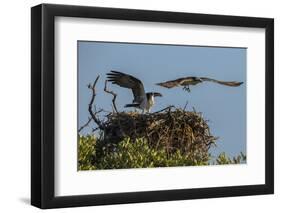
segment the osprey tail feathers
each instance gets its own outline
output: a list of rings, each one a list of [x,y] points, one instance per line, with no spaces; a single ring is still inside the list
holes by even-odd
[[[136,103],[132,104],[127,104],[123,107],[129,108],[127,107],[139,107],[141,105],[139,103]]]

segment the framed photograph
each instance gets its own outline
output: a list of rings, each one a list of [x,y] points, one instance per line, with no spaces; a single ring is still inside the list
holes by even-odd
[[[274,20],[269,18],[244,17],[172,12],[42,4],[31,8],[31,78],[32,101],[31,180],[31,204],[40,208],[52,208],[97,205],[146,202],[267,194],[274,193]]]

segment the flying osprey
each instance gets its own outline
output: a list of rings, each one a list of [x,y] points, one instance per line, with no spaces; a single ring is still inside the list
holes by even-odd
[[[185,78],[181,78],[174,80],[173,80],[155,84],[157,85],[168,88],[178,87],[179,86],[183,86],[183,89],[189,92],[190,92],[190,90],[189,86],[191,85],[195,85],[201,83],[205,81],[213,82],[227,86],[230,86],[235,87],[239,86],[244,83],[243,82],[229,81],[224,81],[216,80],[211,78],[203,77],[183,77]]]
[[[107,73],[108,79],[108,81],[112,82],[112,84],[116,84],[120,86],[121,87],[127,88],[132,90],[134,98],[132,104],[127,104],[123,107],[135,107],[140,109],[144,112],[150,112],[150,110],[154,104],[155,103],[154,98],[154,97],[161,96],[159,97],[163,96],[159,93],[155,92],[151,92],[145,93],[144,87],[141,81],[138,79],[130,75],[117,71],[112,71],[109,73]]]

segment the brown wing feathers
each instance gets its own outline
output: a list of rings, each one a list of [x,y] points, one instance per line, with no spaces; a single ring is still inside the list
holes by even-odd
[[[186,78],[181,78],[174,80],[159,83],[155,84],[163,87],[170,88],[171,88],[179,86],[183,86],[194,85],[201,82],[206,81],[208,81],[220,84],[222,85],[235,87],[239,86],[244,83],[243,82],[231,81],[221,81],[214,79],[203,77],[198,78],[196,77],[184,77]]]
[[[203,81],[209,81],[224,85],[229,86],[236,87],[241,85],[242,83],[243,85],[243,82],[231,81],[222,81],[214,79],[203,77],[199,78]]]
[[[185,78],[179,78],[179,79],[168,81],[155,84],[157,85],[168,88],[172,88],[177,86],[181,86],[181,85]]]
[[[120,86],[121,87],[132,89],[133,94],[135,99],[137,99],[140,97],[145,95],[145,93],[144,88],[142,82],[138,79],[130,75],[117,71],[112,71],[109,73],[107,73],[108,79],[108,81],[112,82],[112,84],[116,84]]]

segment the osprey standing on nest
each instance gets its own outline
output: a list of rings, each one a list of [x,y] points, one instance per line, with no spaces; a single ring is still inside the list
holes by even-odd
[[[178,87],[179,86],[183,86],[183,89],[189,92],[190,92],[190,90],[189,86],[191,85],[195,85],[202,82],[207,81],[213,82],[227,86],[230,86],[235,87],[239,86],[244,83],[243,82],[229,81],[222,81],[205,77],[183,77],[185,78],[181,78],[174,80],[173,80],[155,84],[157,85],[168,88]]]
[[[159,93],[155,92],[151,92],[145,93],[144,87],[141,81],[138,79],[130,75],[120,72],[116,71],[112,71],[109,73],[107,73],[108,77],[108,81],[112,82],[112,84],[116,84],[120,86],[121,87],[127,88],[132,90],[134,98],[132,104],[126,104],[125,107],[133,107],[138,108],[142,110],[142,112],[150,112],[151,109],[155,102],[153,97],[161,96],[159,97],[163,96]]]

